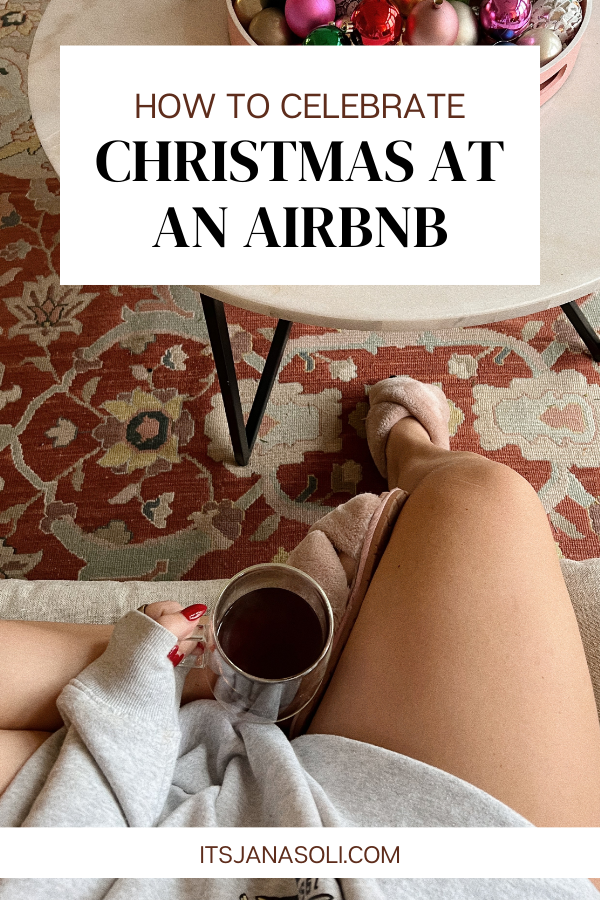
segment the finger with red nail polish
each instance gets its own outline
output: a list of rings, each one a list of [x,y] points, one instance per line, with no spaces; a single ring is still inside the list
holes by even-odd
[[[199,641],[193,646],[191,650],[188,651],[189,655],[195,658],[201,657],[204,652],[205,648],[205,644],[201,641]]]
[[[184,658],[184,654],[179,652],[179,646],[175,645],[167,655],[167,657],[172,663],[175,668]]]
[[[182,610],[182,615],[189,621],[195,621],[202,617],[207,611],[207,606],[204,604],[194,604]]]

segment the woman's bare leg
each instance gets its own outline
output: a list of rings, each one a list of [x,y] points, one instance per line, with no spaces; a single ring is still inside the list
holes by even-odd
[[[63,724],[56,706],[56,700],[64,686],[84,668],[104,651],[113,626],[76,625],[61,623],[10,621],[0,621],[0,727],[0,795],[19,770],[44,741]]]
[[[112,631],[112,626],[83,625],[64,623],[16,621],[0,620],[0,683],[4,687],[0,693],[0,730],[28,730],[52,732],[63,725],[56,706],[56,699],[66,684],[104,651]]]
[[[416,419],[405,418],[393,428],[386,448],[390,486],[398,486],[410,492],[335,673],[309,731],[338,734],[391,749],[441,768],[482,788],[540,826],[600,826],[600,726],[581,640],[545,514],[532,487],[514,471],[474,454],[444,451],[434,447]]]
[[[104,652],[113,629],[113,625],[102,625],[0,620],[0,730],[28,730],[52,732],[61,727],[63,723],[56,706],[58,696],[67,683]],[[202,670],[191,670],[187,677],[181,703],[212,697]]]
[[[1,795],[24,764],[50,735],[51,732],[27,730],[0,731],[0,795]]]

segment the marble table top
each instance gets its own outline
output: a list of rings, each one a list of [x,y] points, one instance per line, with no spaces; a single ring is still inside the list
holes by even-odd
[[[571,301],[600,288],[600,7],[596,6],[574,70],[564,87],[541,108],[541,284],[537,286],[402,286],[196,285],[192,286],[228,303],[268,315],[324,326],[365,330],[417,330],[481,324],[533,313]],[[37,132],[47,155],[58,172],[60,164],[59,123],[59,45],[147,45],[228,44],[225,0],[83,0],[52,0],[38,27],[30,57],[28,83],[30,103]],[[526,252],[528,235],[507,235],[506,248],[497,248],[499,259],[506,252]]]

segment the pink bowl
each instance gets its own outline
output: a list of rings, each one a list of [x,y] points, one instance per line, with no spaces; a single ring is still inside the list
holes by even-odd
[[[228,28],[228,32],[231,45],[250,45],[257,46],[241,24],[238,19],[233,8],[232,0],[225,0],[228,18],[227,22]]]
[[[540,69],[540,104],[542,105],[557,92],[569,76],[573,68],[580,49],[584,33],[589,24],[592,8],[592,0],[580,0],[583,14],[583,20],[575,36],[567,46],[562,50],[560,54]]]
[[[540,104],[542,105],[556,93],[565,82],[574,67],[584,34],[591,18],[592,0],[580,0],[583,13],[583,20],[575,36],[556,58],[552,60],[540,69]],[[228,29],[231,45],[256,45],[240,23],[235,14],[233,7],[232,0],[225,0],[228,17]]]

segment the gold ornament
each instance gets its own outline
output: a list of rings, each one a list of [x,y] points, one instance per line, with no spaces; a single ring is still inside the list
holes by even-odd
[[[243,27],[247,28],[253,18],[256,15],[269,5],[270,0],[235,0],[233,6],[237,17]]]
[[[252,18],[248,30],[249,34],[256,43],[260,45],[287,45],[293,42],[293,35],[286,21],[284,13],[280,9],[269,7],[264,9]]]

